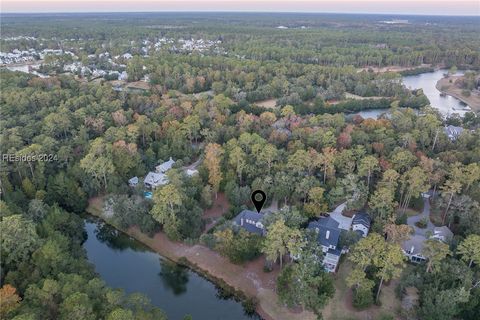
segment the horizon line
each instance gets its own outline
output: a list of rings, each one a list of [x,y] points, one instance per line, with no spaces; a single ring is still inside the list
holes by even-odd
[[[44,11],[40,12],[30,11],[4,11],[0,12],[0,16],[7,14],[34,14],[38,15],[59,14],[117,14],[115,13],[126,14],[151,13],[257,13],[280,14],[296,13],[309,14],[335,14],[339,15],[343,14],[348,15],[385,15],[408,16],[455,17],[480,17],[480,13],[468,14],[452,14],[430,13],[413,13],[373,12],[350,12],[328,11],[269,11],[247,10],[172,10],[159,10],[145,11],[140,11]]]

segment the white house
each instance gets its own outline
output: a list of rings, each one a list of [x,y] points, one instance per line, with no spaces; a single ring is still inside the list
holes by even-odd
[[[198,170],[194,169],[188,169],[185,171],[188,176],[190,176],[190,177],[195,175],[198,174]]]
[[[122,55],[122,58],[128,60],[133,58],[133,55],[129,53],[126,53]]]
[[[128,75],[126,71],[122,71],[118,76],[118,80],[126,80],[128,79]]]
[[[369,215],[364,212],[360,212],[354,215],[352,222],[352,230],[360,232],[363,237],[367,237],[371,224],[371,219]]]
[[[171,156],[170,159],[167,161],[157,166],[156,167],[156,172],[159,173],[165,173],[172,168],[172,167],[175,163]]]
[[[137,186],[139,181],[138,176],[137,178],[136,176],[128,180],[129,186],[134,187],[136,187]]]

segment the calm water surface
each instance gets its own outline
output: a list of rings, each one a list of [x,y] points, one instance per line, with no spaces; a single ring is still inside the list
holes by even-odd
[[[137,241],[117,231],[113,228],[97,220],[87,219],[84,224],[89,237],[84,244],[90,262],[95,265],[95,270],[110,287],[123,289],[129,294],[136,292],[143,293],[151,299],[152,304],[161,308],[171,320],[182,320],[186,314],[191,314],[194,320],[230,320],[257,319],[257,316],[252,317],[245,314],[242,305],[232,299],[223,299],[214,284],[192,271],[163,258]]]
[[[466,111],[457,109],[463,109],[466,105],[461,104],[460,100],[450,96],[440,96],[440,91],[435,88],[436,84],[443,76],[443,74],[449,71],[445,69],[441,69],[436,71],[412,76],[406,76],[401,78],[405,86],[410,89],[422,89],[433,107],[438,109],[444,116],[447,116],[456,113],[463,116]],[[364,118],[376,118],[386,111],[383,109],[373,109],[355,113],[360,115]],[[464,72],[460,72],[455,75],[462,75]]]
[[[403,77],[403,82],[406,87],[410,89],[423,89],[424,94],[428,97],[432,106],[438,109],[445,116],[455,113],[462,115],[466,112],[458,109],[462,109],[466,106],[460,103],[462,102],[456,98],[449,96],[440,96],[440,91],[435,88],[436,84],[449,70],[443,69],[432,72],[412,76]],[[463,75],[463,72],[459,72],[455,75]]]

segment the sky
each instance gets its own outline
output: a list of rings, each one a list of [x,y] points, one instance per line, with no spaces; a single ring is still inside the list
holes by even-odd
[[[57,0],[0,0],[0,8],[2,13],[17,12],[42,13],[47,12],[150,12],[173,11],[235,11],[290,12],[365,13],[435,15],[473,15],[480,16],[480,0],[385,0],[381,1],[377,0],[302,0],[298,1],[270,0],[255,1],[251,0],[178,0],[174,1],[169,0]]]

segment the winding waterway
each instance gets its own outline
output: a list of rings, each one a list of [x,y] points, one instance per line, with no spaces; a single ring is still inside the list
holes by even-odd
[[[193,319],[219,320],[232,319],[230,320],[258,319],[258,317],[246,315],[241,304],[233,299],[222,297],[221,293],[214,284],[189,269],[164,258],[132,238],[116,230],[112,227],[94,218],[87,218],[84,223],[89,239],[83,245],[87,252],[88,260],[95,265],[95,270],[110,287],[124,289],[127,294],[138,292],[142,293],[149,297],[153,305],[160,307],[171,320],[182,320],[186,314],[192,315]]]
[[[440,96],[440,92],[436,87],[437,82],[439,81],[448,70],[444,69],[440,69],[433,72],[424,73],[417,75],[402,77],[403,84],[410,89],[422,89],[433,107],[438,109],[444,116],[447,116],[456,113],[462,116],[466,111],[462,110],[465,106],[457,98],[450,96]],[[374,109],[372,110],[368,110],[357,113],[364,118],[376,118],[387,110],[383,109]],[[455,75],[462,75],[464,72],[459,72]]]

